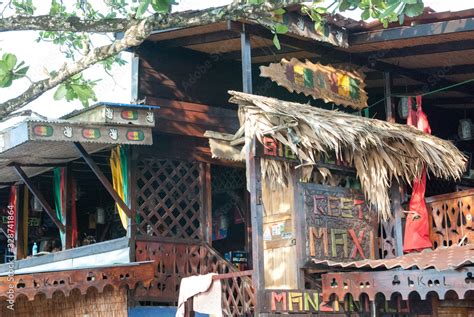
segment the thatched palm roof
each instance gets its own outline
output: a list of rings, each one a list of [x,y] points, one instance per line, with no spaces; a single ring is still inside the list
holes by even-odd
[[[239,117],[241,125],[248,124],[250,133],[247,137],[255,136],[260,140],[265,135],[271,135],[284,144],[290,146],[297,155],[303,165],[317,168],[317,163],[321,154],[333,153],[354,165],[366,196],[384,218],[390,214],[390,207],[388,191],[393,178],[411,183],[415,177],[419,176],[424,166],[434,175],[441,178],[459,178],[464,170],[466,158],[451,142],[424,133],[410,126],[356,116],[342,112],[326,110],[303,104],[288,102],[270,98],[231,91],[231,102],[239,105]],[[282,162],[266,160],[262,166],[262,172],[267,179],[284,181],[289,167]]]

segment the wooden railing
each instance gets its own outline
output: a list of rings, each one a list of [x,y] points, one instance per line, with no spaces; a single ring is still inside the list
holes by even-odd
[[[204,243],[200,244],[150,241],[136,241],[136,261],[155,261],[155,277],[148,288],[136,288],[135,299],[139,301],[150,301],[164,303],[176,304],[178,300],[180,282],[183,277],[212,273],[216,273],[221,282],[223,291],[222,304],[224,316],[252,316],[255,305],[255,294],[251,277],[251,271],[240,272],[229,262],[222,257],[211,247]]]
[[[223,316],[253,316],[255,304],[255,293],[251,279],[252,271],[239,271],[225,274],[219,274],[212,277],[213,281],[220,280],[222,287],[222,304]],[[185,317],[193,317],[195,316],[193,308],[193,297],[187,300],[185,307]]]
[[[439,247],[470,243],[474,243],[474,189],[462,191],[425,198],[429,212],[430,234],[434,249]]]

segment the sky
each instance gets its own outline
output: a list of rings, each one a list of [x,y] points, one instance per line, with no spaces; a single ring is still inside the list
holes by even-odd
[[[28,74],[31,80],[37,80],[45,78],[46,72],[59,68],[65,61],[63,54],[59,52],[56,46],[46,43],[38,43],[34,40],[38,37],[35,32],[8,32],[0,34],[0,55],[7,51],[16,54],[19,60],[25,61],[31,67]],[[85,71],[85,77],[93,79],[102,78],[95,90],[99,101],[130,103],[131,64],[129,63],[124,66],[114,68],[110,76],[103,71],[101,66],[95,66]],[[76,109],[82,108],[80,102],[55,101],[53,97],[54,89],[29,104],[26,109],[31,109],[49,118],[57,118]],[[474,7],[474,1],[470,0],[425,0],[425,5],[431,7],[437,11],[458,11]],[[180,4],[173,9],[180,10],[201,9],[228,4],[232,0],[178,0]],[[18,95],[28,87],[29,80],[15,81],[12,87],[0,89],[0,103]],[[354,19],[359,19],[361,13],[353,12],[347,15]],[[131,53],[123,53],[122,57],[130,62]],[[100,37],[96,40],[100,42],[104,39]],[[4,124],[0,124],[0,129],[4,127]]]

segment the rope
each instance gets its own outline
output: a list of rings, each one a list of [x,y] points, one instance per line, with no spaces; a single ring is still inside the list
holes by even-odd
[[[462,82],[454,84],[444,87],[431,91],[422,94],[418,94],[421,96],[425,96],[441,92],[456,87],[469,83],[474,81],[474,77],[473,79],[466,80]],[[367,111],[371,108],[385,100],[385,96],[383,98],[363,109],[363,110]],[[406,97],[410,95],[395,95],[393,94],[390,96],[395,97]],[[353,112],[353,113],[357,113],[360,111],[355,111],[357,112]]]
[[[448,90],[452,88],[466,84],[474,81],[474,77],[473,79],[466,80],[462,82],[450,85],[449,86],[437,89],[438,90],[431,91],[421,94],[421,96],[425,96]],[[391,96],[398,97],[405,97],[409,95],[393,95]]]

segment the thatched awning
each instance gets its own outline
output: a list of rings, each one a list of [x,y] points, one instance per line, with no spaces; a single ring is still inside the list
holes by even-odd
[[[420,176],[424,165],[432,175],[442,178],[460,178],[465,167],[466,157],[450,142],[424,133],[410,126],[356,116],[342,112],[326,110],[302,104],[283,101],[276,99],[231,91],[231,102],[239,105],[239,118],[241,125],[248,125],[245,130],[249,131],[247,137],[255,136],[261,141],[263,136],[270,135],[291,148],[297,155],[304,169],[317,167],[320,155],[335,153],[337,157],[353,164],[368,200],[375,206],[383,217],[390,215],[390,207],[388,191],[393,178],[411,183],[415,177]],[[262,171],[264,178],[283,181],[288,177],[283,173],[289,166],[281,166],[288,163],[272,161],[262,163]],[[293,135],[289,137],[288,130]]]

